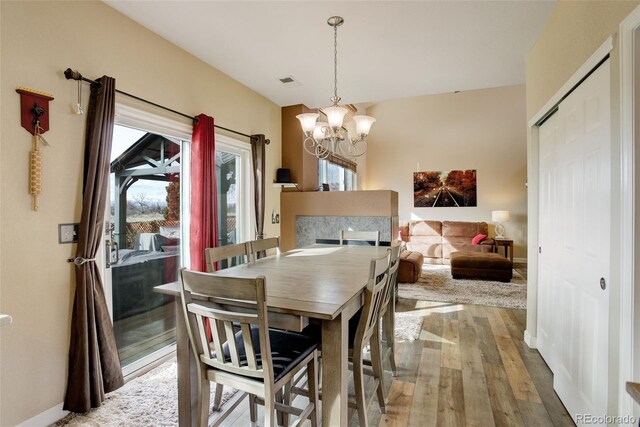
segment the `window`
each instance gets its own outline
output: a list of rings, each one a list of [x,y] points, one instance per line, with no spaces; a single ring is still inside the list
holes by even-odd
[[[357,174],[356,172],[355,163],[341,159],[333,159],[319,160],[319,184],[328,184],[330,191],[350,191],[357,190]]]
[[[216,169],[218,204],[218,229],[219,233],[218,244],[222,246],[252,240],[251,225],[252,200],[250,175],[251,169],[250,160],[251,156],[250,145],[221,135],[216,135]],[[223,260],[220,268],[227,268],[227,261]],[[234,260],[233,265],[242,262],[239,258]]]

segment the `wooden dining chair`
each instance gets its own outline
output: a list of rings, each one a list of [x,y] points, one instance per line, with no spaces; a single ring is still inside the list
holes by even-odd
[[[249,252],[248,243],[239,243],[210,248],[205,248],[206,268],[207,272],[212,272],[218,270],[227,268],[232,266],[239,261],[240,264],[245,263],[249,261]],[[218,268],[215,268],[218,262]]]
[[[371,362],[373,374],[373,386],[376,393],[381,413],[386,413],[386,399],[383,387],[383,370],[379,351],[376,358],[373,354],[375,350],[381,348],[379,328],[380,311],[385,298],[385,294],[389,282],[390,250],[385,256],[371,260],[369,277],[366,285],[364,304],[359,317],[355,334],[352,339],[353,318],[349,326],[350,357],[353,364],[353,372],[357,411],[360,425],[367,426],[367,406],[364,385],[364,352],[368,343],[372,354]]]
[[[318,341],[298,333],[268,329],[266,302],[266,285],[264,277],[248,278],[234,278],[182,269],[180,273],[182,305],[190,343],[195,354],[199,393],[198,426],[209,426],[209,416],[210,382],[235,388],[249,395],[251,425],[257,425],[257,403],[264,404],[264,425],[271,427],[275,422],[274,412],[297,415],[296,426],[309,418],[313,427],[319,424],[317,368],[317,353]],[[302,409],[276,402],[276,395],[302,368],[306,368],[309,387],[309,403]],[[226,412],[213,423],[218,426],[230,412]],[[207,318],[213,339],[210,343],[207,336]],[[240,331],[235,331],[234,324],[240,324]],[[242,305],[242,313],[237,308],[238,304]]]
[[[400,260],[401,245],[392,246],[390,252],[389,279],[385,293],[385,297],[380,310],[380,317],[382,328],[383,337],[386,343],[386,352],[385,356],[389,358],[391,369],[393,376],[397,376],[397,368],[395,360],[395,292],[397,281],[397,277]],[[392,314],[388,320],[385,316],[390,310]]]
[[[339,244],[342,245],[347,244],[347,241],[354,241],[371,242],[371,241],[375,242],[375,246],[379,246],[380,238],[380,231],[358,231],[344,230],[340,230],[339,235]]]
[[[383,374],[379,326],[379,320],[381,307],[384,301],[389,279],[389,271],[391,256],[391,250],[384,256],[371,260],[363,307],[349,320],[349,333],[348,337],[350,366],[353,371],[355,397],[355,401],[349,400],[349,406],[357,409],[360,426],[367,426],[367,404],[364,387],[364,377],[365,371],[373,376],[372,384],[376,394],[381,413],[386,413],[386,398],[383,387]],[[317,340],[321,340],[321,328],[316,324],[310,324],[302,333]],[[308,391],[301,387],[293,387],[293,394],[307,395]],[[371,361],[365,361],[363,356],[368,343],[371,350]]]
[[[276,249],[276,253],[279,253],[279,237],[272,237],[274,238],[261,239],[255,240],[248,242],[249,246],[249,253],[250,261],[254,262],[258,259],[258,255],[260,252],[264,252],[270,249]]]

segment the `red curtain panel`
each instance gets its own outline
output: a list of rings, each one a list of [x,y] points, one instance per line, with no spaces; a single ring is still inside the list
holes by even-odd
[[[206,271],[206,262],[204,252],[205,248],[218,247],[217,200],[216,182],[214,118],[201,114],[196,117],[191,145],[191,168],[190,233],[190,269],[202,272]]]

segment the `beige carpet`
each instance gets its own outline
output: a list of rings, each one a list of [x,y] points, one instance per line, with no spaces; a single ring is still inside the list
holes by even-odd
[[[127,383],[121,388],[109,394],[102,406],[87,413],[81,414],[72,413],[52,426],[70,426],[113,427],[120,426],[127,427],[178,426],[177,393],[177,378],[176,361],[172,360]],[[223,402],[225,402],[235,394],[235,390],[224,389]],[[212,392],[216,387],[212,385]]]
[[[445,265],[424,265],[420,279],[416,284],[400,283],[398,296],[402,298],[430,301],[473,304],[512,308],[526,309],[527,286],[526,281],[519,273],[514,270],[514,277],[510,283],[506,283],[494,281],[472,280],[458,280],[451,277],[450,267]]]
[[[413,341],[419,338],[422,327],[423,316],[414,314],[410,312],[396,312],[395,321],[395,329],[394,334],[396,338],[401,341]]]

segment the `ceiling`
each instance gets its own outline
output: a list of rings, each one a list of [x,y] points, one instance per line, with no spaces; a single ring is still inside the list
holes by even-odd
[[[338,30],[338,93],[344,103],[373,103],[383,100],[431,94],[522,84],[525,80],[525,60],[553,9],[556,1],[214,1],[144,1],[104,0],[107,4],[144,26],[281,106],[303,103],[309,107],[327,106],[333,93],[333,30],[326,22],[330,16],[341,15],[346,21]],[[292,75],[297,83],[285,85],[278,79]]]

